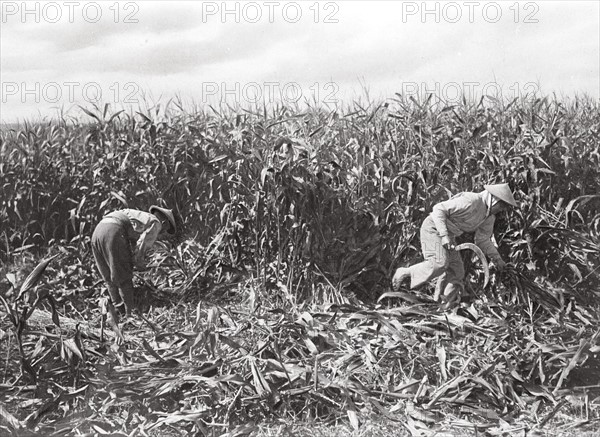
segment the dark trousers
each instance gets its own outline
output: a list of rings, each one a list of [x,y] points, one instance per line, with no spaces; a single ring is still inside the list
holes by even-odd
[[[105,218],[97,226],[94,231],[91,242],[93,254],[100,274],[106,283],[112,301],[115,306],[125,304],[125,311],[128,312],[132,309],[133,303],[133,256],[130,243],[127,237],[127,231],[125,225],[113,219]]]

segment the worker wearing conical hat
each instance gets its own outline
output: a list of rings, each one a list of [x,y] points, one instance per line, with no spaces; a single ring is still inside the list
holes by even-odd
[[[133,273],[134,268],[143,269],[146,252],[152,247],[156,240],[167,233],[176,234],[176,223],[172,210],[151,205],[149,212],[132,209],[122,209],[108,214],[97,225],[92,236],[92,249],[98,270],[106,283],[112,303],[122,314],[129,315],[134,306]]]
[[[454,238],[462,234],[474,232],[474,243],[493,261],[497,268],[503,269],[506,265],[492,241],[495,215],[517,204],[508,184],[484,185],[485,190],[479,193],[465,192],[457,195],[448,200],[435,205],[432,212],[424,221],[420,230],[421,245],[424,261],[409,267],[397,269],[392,280],[393,289],[397,290],[404,281],[410,279],[410,288],[415,288],[443,274],[442,289],[446,299],[455,298],[463,287],[464,267],[459,253],[453,250],[455,245]]]

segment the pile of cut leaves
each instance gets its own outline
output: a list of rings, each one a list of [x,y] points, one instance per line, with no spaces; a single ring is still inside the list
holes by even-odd
[[[251,293],[252,303],[218,305],[204,301],[183,303],[175,293],[166,305],[153,308],[120,323],[118,328],[112,325],[110,312],[91,304],[79,309],[54,300],[45,287],[34,287],[48,262],[31,273],[16,297],[4,300],[0,346],[4,365],[0,396],[0,433],[4,435],[162,435],[239,436],[252,434],[262,424],[276,419],[349,423],[355,430],[375,415],[402,424],[411,436],[432,436],[444,430],[492,436],[516,435],[533,429],[542,432],[550,423],[564,430],[599,427],[600,375],[598,316],[594,311],[552,287],[527,280],[526,274],[513,269],[492,293],[480,291],[473,301],[450,311],[442,311],[439,304],[419,293],[397,293],[382,297],[379,304],[370,306],[346,303],[315,305],[286,303],[281,307],[270,307],[268,295],[262,297],[251,281],[238,285],[237,294]],[[579,410],[582,421],[560,422],[561,412]],[[161,290],[163,300],[170,290]]]

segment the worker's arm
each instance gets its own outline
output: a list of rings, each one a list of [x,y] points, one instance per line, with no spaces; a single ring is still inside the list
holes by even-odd
[[[146,252],[153,246],[157,239],[159,234],[162,227],[160,221],[157,219],[151,221],[146,229],[140,236],[136,244],[134,259],[135,265],[141,268],[145,265],[144,259],[145,261]]]
[[[474,239],[475,243],[499,268],[503,268],[505,264],[497,249],[491,240],[493,233],[495,219],[495,215],[490,215],[476,231]]]
[[[446,246],[448,244],[454,245],[453,236],[449,234],[447,224],[447,222],[453,215],[466,212],[471,208],[471,203],[462,196],[458,196],[458,197],[436,204],[433,208],[431,215],[438,233],[442,240],[442,244]]]

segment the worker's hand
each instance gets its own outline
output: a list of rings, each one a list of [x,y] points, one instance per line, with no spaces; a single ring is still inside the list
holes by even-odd
[[[134,265],[134,270],[141,272],[148,270],[146,265],[143,261],[141,262],[135,262]]]
[[[499,271],[503,271],[506,267],[507,263],[502,260],[501,258],[496,258],[498,259],[494,260],[494,264],[497,270]]]
[[[450,250],[454,250],[455,246],[454,242],[450,237],[446,236],[444,237],[442,237],[442,245],[445,249]]]

